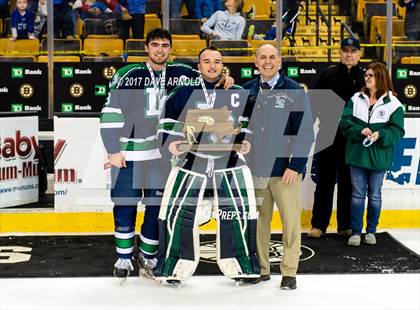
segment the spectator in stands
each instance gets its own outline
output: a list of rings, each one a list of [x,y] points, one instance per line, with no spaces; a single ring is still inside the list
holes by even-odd
[[[307,236],[311,238],[319,238],[324,235],[329,225],[333,207],[334,188],[337,180],[337,214],[338,234],[348,238],[351,234],[350,216],[351,186],[349,169],[345,162],[345,138],[338,128],[332,145],[325,149],[319,152],[315,155],[317,166],[317,182],[314,196],[314,200],[311,223],[312,227]],[[341,41],[340,58],[340,62],[336,65],[331,66],[322,72],[315,84],[315,89],[325,89],[331,90],[339,96],[345,103],[358,91],[365,85],[363,76],[364,72],[359,66],[360,52],[360,44],[358,40],[354,38],[346,38]],[[319,127],[318,140],[321,144],[321,137],[328,135],[326,127],[323,124],[328,121],[328,115],[323,115],[320,113],[314,117],[319,119]],[[327,102],[324,104],[337,104],[337,102]]]
[[[65,38],[69,40],[73,40],[75,33],[74,21],[72,16],[73,12],[72,11],[72,7],[74,3],[67,0],[53,0],[54,16],[54,38]]]
[[[386,66],[381,63],[371,63],[364,74],[366,85],[361,91],[356,93],[346,105],[340,123],[341,128],[346,140],[346,162],[350,167],[352,189],[351,208],[351,221],[352,235],[347,242],[349,246],[360,246],[366,193],[368,198],[367,211],[367,224],[364,242],[371,245],[376,244],[375,234],[381,212],[381,190],[385,172],[391,168],[395,146],[404,135],[404,115],[402,103],[395,97],[391,80]]]
[[[220,11],[223,9],[222,5],[222,1],[218,0],[195,0],[194,11],[194,18],[199,19],[203,22],[203,23],[207,21],[209,17],[215,13],[216,11]]]
[[[17,39],[34,39],[34,17],[33,12],[27,9],[28,4],[26,0],[16,0],[16,6],[15,10],[11,13],[11,28],[12,36],[9,40],[14,41]]]
[[[242,0],[224,0],[223,3],[227,9],[224,11],[217,11],[202,25],[201,30],[212,39],[221,40],[241,40],[245,27],[246,21],[241,15],[242,6],[243,6]]]
[[[188,13],[188,18],[193,18],[194,16],[194,0],[170,0],[170,18],[177,19],[181,18],[181,11],[183,3],[185,3]]]
[[[44,32],[45,33],[46,33],[46,29],[47,13],[47,0],[39,0],[38,5],[37,13],[35,18],[34,35],[35,37],[40,38]]]
[[[120,3],[122,12],[126,9],[128,13],[131,18],[127,19],[123,15],[120,21],[119,33],[119,37],[124,40],[129,39],[130,29],[131,28],[134,39],[142,39],[144,36],[145,11],[145,0],[122,0]]]
[[[409,41],[416,41],[420,40],[420,0],[400,0],[399,2],[400,6],[406,7],[405,28],[405,32],[407,37]]]
[[[106,2],[91,0],[87,0],[89,1],[84,2],[82,8],[82,14],[83,18],[98,19],[103,21],[103,24],[107,34],[115,34],[117,29],[114,29],[115,14],[108,6]]]

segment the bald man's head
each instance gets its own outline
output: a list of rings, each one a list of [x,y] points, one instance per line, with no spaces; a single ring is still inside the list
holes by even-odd
[[[279,52],[276,47],[271,44],[267,43],[265,43],[256,49],[256,55],[258,58],[258,54],[263,50],[273,51],[279,58],[280,56]]]
[[[259,69],[261,77],[264,81],[268,81],[274,77],[280,69],[281,65],[281,58],[279,52],[273,45],[269,44],[263,44],[257,49],[256,53],[255,66]]]

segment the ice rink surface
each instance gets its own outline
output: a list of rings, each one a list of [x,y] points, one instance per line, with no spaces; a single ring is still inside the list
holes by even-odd
[[[345,274],[341,275],[298,275],[297,279],[298,289],[291,291],[279,290],[281,276],[273,276],[270,281],[254,285],[235,286],[234,282],[222,276],[196,276],[187,281],[183,287],[179,288],[166,284],[160,284],[144,278],[132,277],[122,285],[113,277],[89,278],[42,278],[0,279],[0,310],[20,309],[47,310],[52,309],[87,310],[96,309],[100,310],[151,309],[279,309],[396,309],[400,310],[411,309],[420,309],[420,274]],[[395,238],[420,255],[420,230],[388,230]],[[85,268],[89,268],[88,261]]]

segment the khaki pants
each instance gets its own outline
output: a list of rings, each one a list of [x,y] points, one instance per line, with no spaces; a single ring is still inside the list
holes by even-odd
[[[291,184],[285,184],[281,181],[281,177],[261,178],[254,178],[254,185],[258,208],[259,212],[257,226],[257,254],[260,261],[261,269],[261,275],[266,275],[270,274],[269,254],[269,245],[271,237],[271,223],[272,219],[274,202],[275,202],[279,211],[283,226],[283,233],[282,240],[284,252],[280,266],[282,276],[296,276],[299,261],[301,241],[301,226],[300,222],[301,206],[300,198],[301,190],[301,175],[299,175],[299,180]]]

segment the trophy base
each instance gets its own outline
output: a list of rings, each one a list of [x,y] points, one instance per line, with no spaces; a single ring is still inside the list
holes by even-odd
[[[186,152],[190,151],[199,152],[227,152],[234,151],[238,152],[242,149],[242,144],[196,144],[182,143],[178,145],[177,149],[181,152]]]

